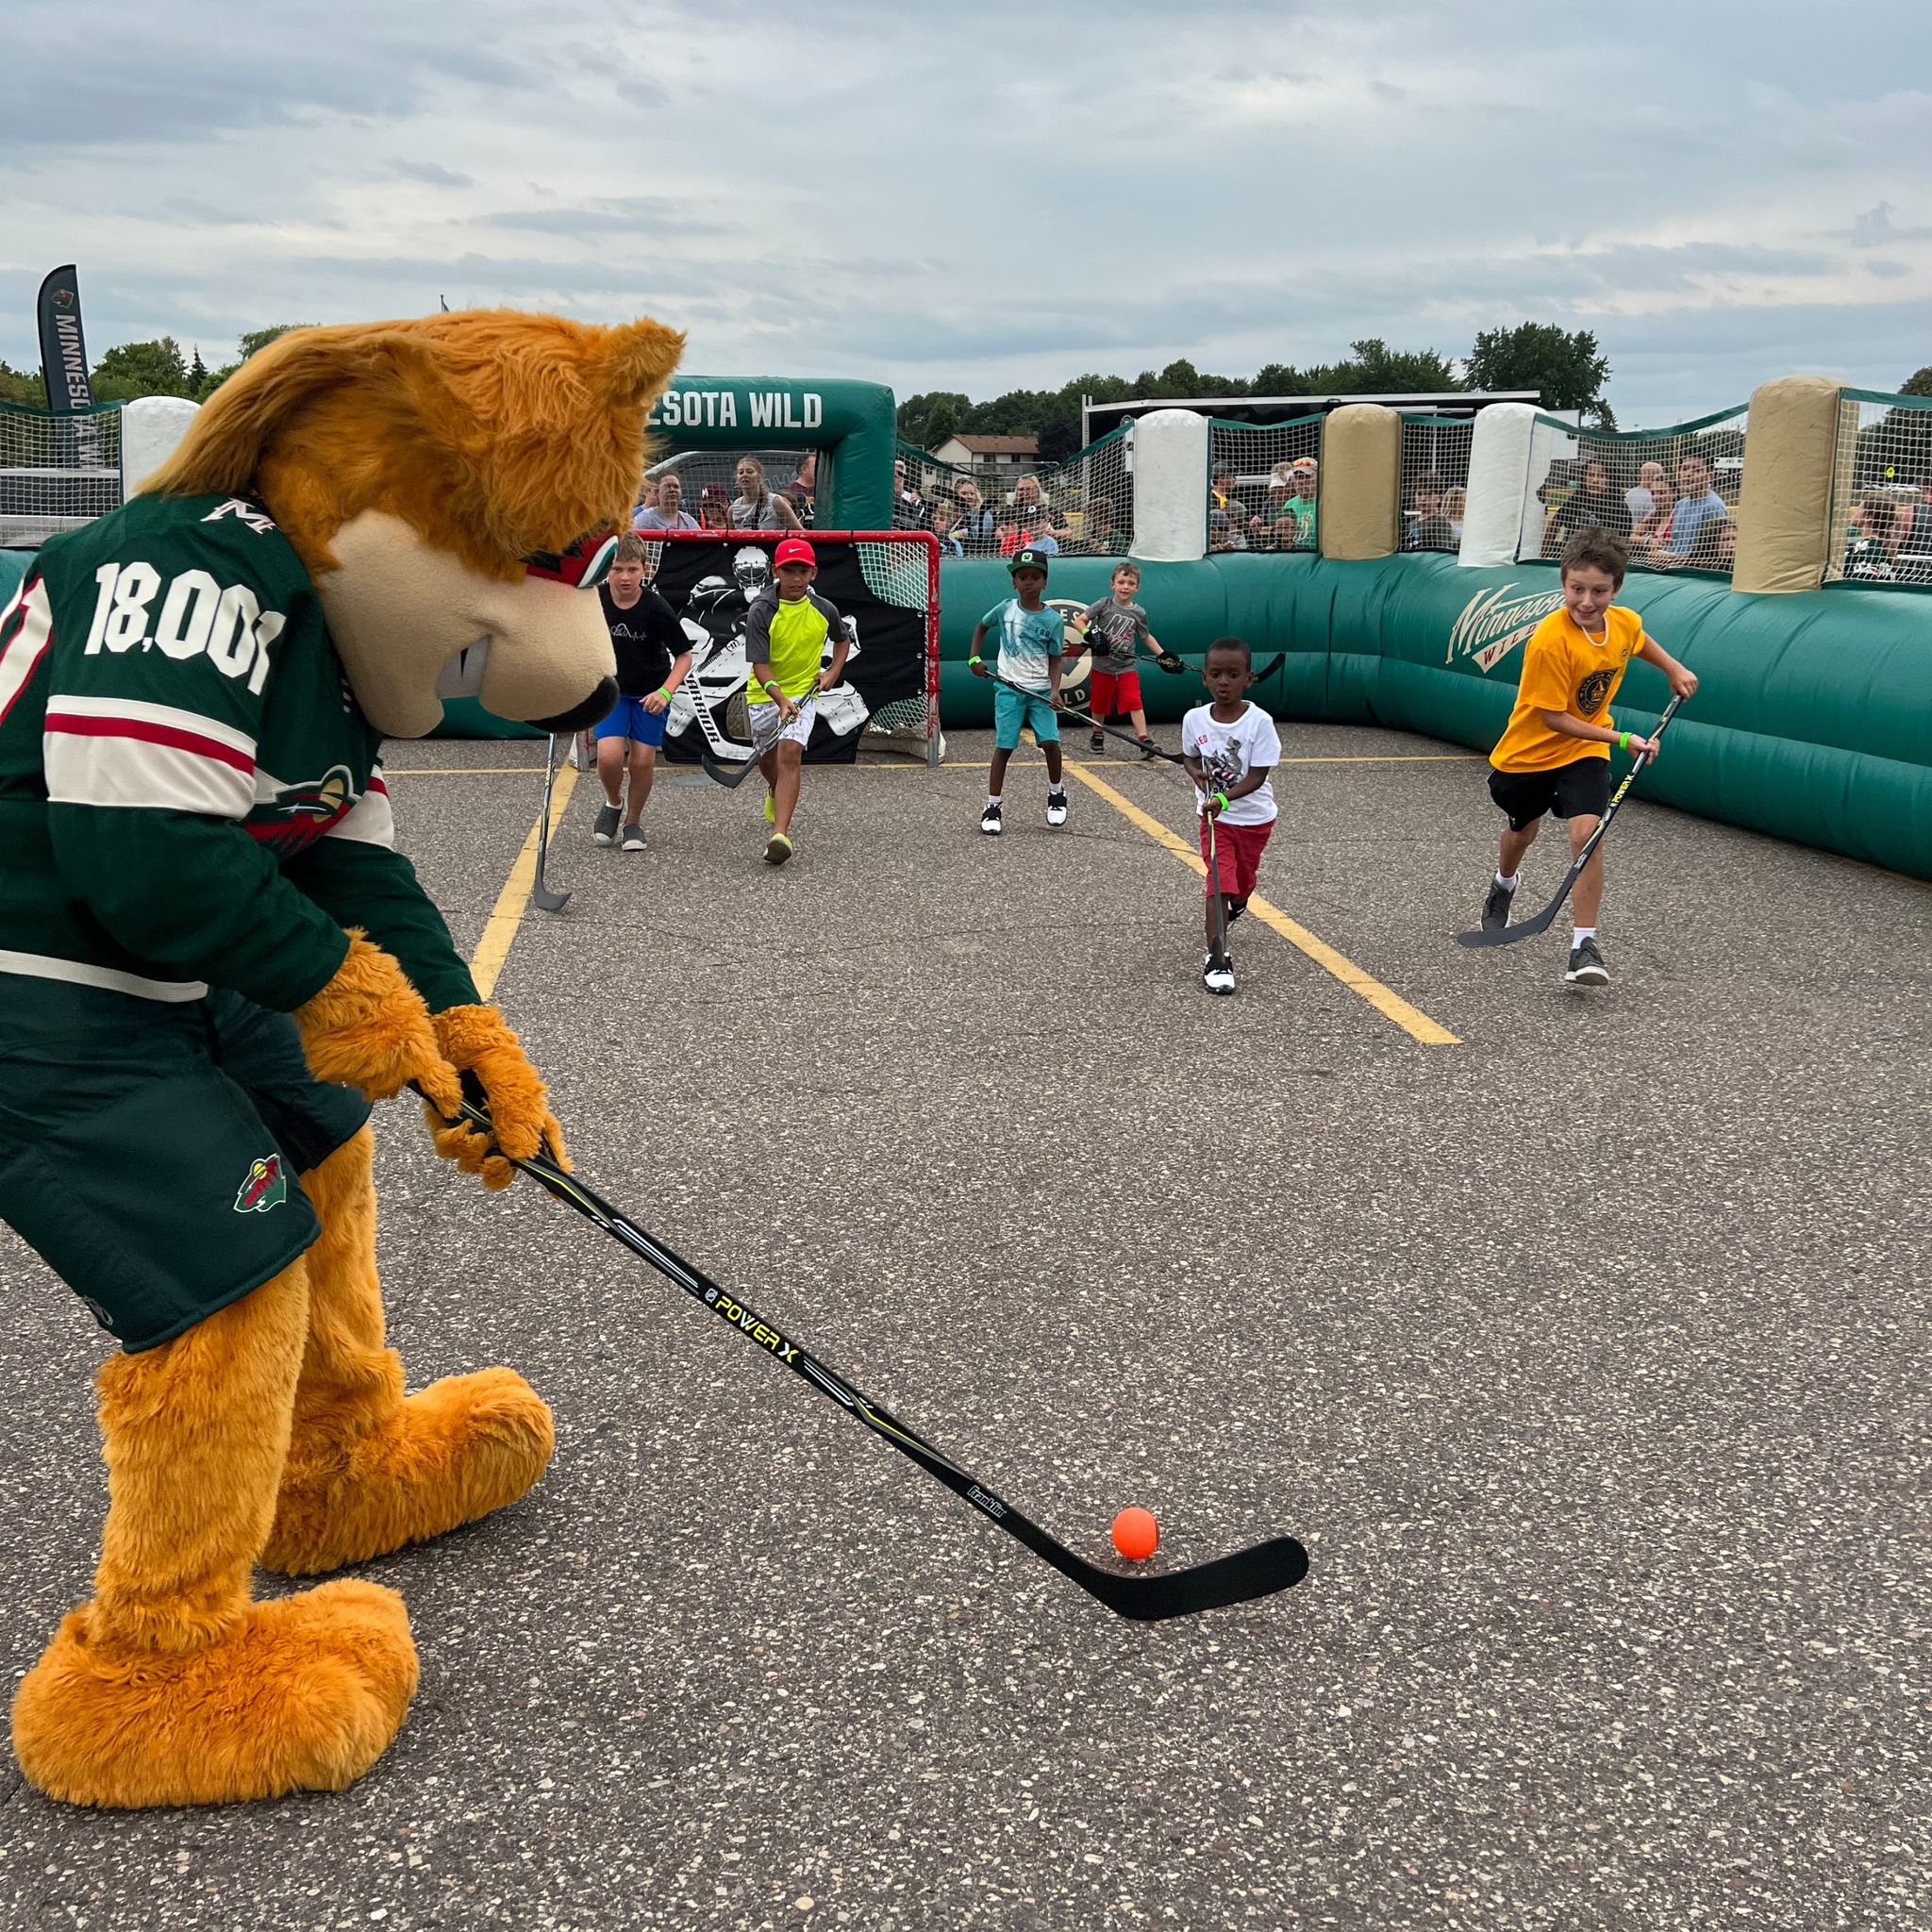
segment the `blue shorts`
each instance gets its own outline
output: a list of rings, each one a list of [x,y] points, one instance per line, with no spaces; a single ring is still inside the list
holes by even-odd
[[[1023,693],[1005,684],[994,687],[995,744],[998,749],[1011,751],[1018,747],[1022,726],[1030,726],[1037,742],[1042,744],[1058,741],[1059,732],[1057,713],[1044,696]]]
[[[661,747],[664,738],[669,707],[655,712],[647,708],[641,697],[620,696],[613,710],[593,727],[597,741],[614,737],[627,739],[637,744],[652,747]]]

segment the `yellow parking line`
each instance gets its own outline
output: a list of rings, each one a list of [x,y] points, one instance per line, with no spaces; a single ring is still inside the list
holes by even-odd
[[[513,866],[469,962],[480,1000],[490,1000],[525,911],[535,881],[541,818],[534,824]],[[548,828],[554,837],[579,774],[567,764],[557,771]]]
[[[1421,1043],[1439,1045],[1461,1043],[1453,1035],[1257,893],[1248,902],[1248,914],[1269,926]],[[1066,767],[1077,779],[1205,879],[1208,868],[1196,850],[1172,830],[1143,811],[1081,766],[1069,760]]]

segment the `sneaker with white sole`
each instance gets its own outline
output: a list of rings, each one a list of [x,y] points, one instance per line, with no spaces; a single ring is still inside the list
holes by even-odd
[[[1600,987],[1607,986],[1610,977],[1594,935],[1581,941],[1572,950],[1564,978],[1567,985]]]
[[[617,842],[621,822],[621,809],[618,806],[606,805],[599,808],[593,824],[592,838],[599,846],[610,846]]]
[[[646,841],[640,824],[634,822],[624,825],[621,841],[621,849],[626,852],[641,852],[646,850]]]
[[[1066,824],[1068,814],[1068,800],[1064,788],[1048,791],[1046,808],[1046,822],[1049,826],[1060,826]]]
[[[767,865],[781,866],[788,861],[792,855],[792,842],[788,835],[774,831],[768,842],[764,856]]]
[[[1003,833],[1002,804],[996,801],[988,804],[983,809],[979,824],[980,833],[987,836],[999,836]]]
[[[1217,963],[1210,952],[1203,956],[1202,983],[1205,990],[1216,995],[1231,995],[1237,991],[1231,957]]]

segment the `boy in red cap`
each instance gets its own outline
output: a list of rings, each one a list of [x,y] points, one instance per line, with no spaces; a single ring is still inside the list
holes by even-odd
[[[772,742],[758,763],[769,788],[764,812],[773,828],[764,855],[769,865],[782,865],[793,852],[789,828],[798,800],[802,758],[816,718],[816,695],[839,684],[851,642],[850,626],[832,604],[810,589],[816,571],[815,551],[806,539],[789,536],[775,546],[774,580],[751,601],[746,619],[745,649],[751,667],[747,694],[753,742]],[[827,636],[835,640],[832,661],[821,668]]]

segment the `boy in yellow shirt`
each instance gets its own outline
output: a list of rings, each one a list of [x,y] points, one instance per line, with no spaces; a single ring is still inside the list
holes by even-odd
[[[1607,530],[1590,526],[1573,536],[1560,557],[1563,608],[1543,620],[1527,642],[1518,695],[1507,729],[1491,754],[1491,794],[1509,822],[1501,838],[1498,868],[1483,908],[1482,925],[1491,931],[1506,926],[1524,856],[1534,842],[1546,811],[1567,820],[1573,860],[1598,824],[1610,794],[1609,746],[1656,758],[1657,742],[1617,728],[1607,708],[1632,658],[1640,658],[1663,672],[1674,693],[1687,699],[1697,690],[1698,678],[1646,634],[1638,613],[1614,604],[1628,567],[1626,547]],[[1564,980],[1574,986],[1607,986],[1608,974],[1595,937],[1604,886],[1601,846],[1576,881],[1572,899],[1574,932]]]

